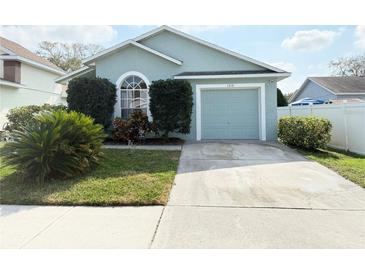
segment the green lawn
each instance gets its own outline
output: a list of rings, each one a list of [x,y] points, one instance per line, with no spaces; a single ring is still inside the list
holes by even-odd
[[[21,182],[21,180],[12,167],[1,165],[0,170],[0,203],[5,204],[34,204],[39,205],[43,204],[52,205],[98,205],[102,206],[113,205],[153,205],[166,204],[171,187],[176,173],[180,152],[176,151],[119,150],[115,149],[105,149],[105,158],[100,166],[84,176],[62,181],[56,180],[45,183],[43,185],[26,182]]]
[[[347,153],[342,151],[332,150],[305,151],[299,151],[307,157],[312,160],[316,161],[325,166],[335,171],[342,176],[355,183],[365,188],[365,156],[363,156],[351,153]]]

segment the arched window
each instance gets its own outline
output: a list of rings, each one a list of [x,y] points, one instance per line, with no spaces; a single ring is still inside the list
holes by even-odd
[[[130,115],[132,113],[136,110],[141,110],[146,113],[148,112],[148,83],[139,76],[132,74],[134,75],[129,75],[123,79],[120,86],[121,102],[121,118],[127,119]]]

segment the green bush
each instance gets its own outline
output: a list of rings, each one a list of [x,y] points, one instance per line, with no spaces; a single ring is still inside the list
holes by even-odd
[[[98,124],[94,124],[92,118],[76,112],[56,111],[54,112],[42,112],[35,117],[35,123],[28,124],[19,130],[11,132],[12,141],[5,144],[4,149],[2,154],[5,158],[5,162],[11,165],[15,165],[17,170],[28,180],[34,179],[37,181],[42,182],[47,179],[56,178],[68,178],[85,172],[98,163],[102,155],[101,148],[102,142],[105,137],[102,126]]]
[[[280,118],[279,123],[279,131],[278,136],[281,141],[285,144],[311,150],[319,148],[325,148],[329,142],[331,137],[330,133],[332,126],[330,121],[326,119],[312,116],[308,116],[304,117],[300,116],[288,116]]]
[[[34,118],[36,114],[40,113],[42,111],[48,111],[67,110],[66,106],[60,105],[53,105],[45,104],[41,106],[35,105],[30,105],[26,106],[18,107],[11,109],[7,115],[8,123],[8,125],[6,129],[11,131],[14,130],[18,130],[23,127],[34,122]]]
[[[282,92],[278,87],[277,90],[277,106],[280,107],[288,106],[288,103],[286,98],[283,94]]]
[[[106,79],[98,78],[91,78],[82,77],[73,79],[69,82],[67,92],[67,97],[68,109],[80,112],[92,117],[96,123],[102,124],[106,130],[111,125],[113,112],[114,112],[114,106],[116,102],[116,92],[115,85]]]
[[[141,111],[134,111],[131,115],[129,119],[125,120],[120,118],[116,118],[113,122],[113,131],[112,135],[114,140],[120,142],[130,142],[134,143],[137,142],[141,142],[145,138],[145,134],[151,130],[151,126],[149,122],[146,114]]]
[[[150,109],[153,119],[154,124],[159,132],[161,132],[163,137],[168,138],[168,134],[171,132],[175,132],[184,134],[188,134],[190,131],[191,117],[193,101],[192,94],[192,88],[189,82],[181,80],[176,80],[169,79],[165,80],[154,81],[150,87],[149,93],[150,95]]]

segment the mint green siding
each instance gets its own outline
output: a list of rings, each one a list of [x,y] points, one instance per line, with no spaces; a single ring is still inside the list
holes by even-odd
[[[254,64],[231,56],[168,32],[162,32],[155,36],[140,42],[149,47],[182,61],[182,66],[178,65],[137,47],[130,46],[115,53],[96,60],[95,64],[97,76],[108,79],[115,84],[119,77],[125,73],[131,71],[137,71],[146,76],[151,83],[156,80],[171,78],[175,75],[184,71],[208,71],[231,70],[266,70],[266,69]],[[265,83],[266,91],[266,130],[267,140],[276,140],[277,123],[276,118],[276,80],[272,78],[250,78],[246,79],[214,79],[188,80],[192,85],[193,90],[194,102],[191,127],[191,132],[187,135],[176,135],[182,138],[189,140],[196,140],[196,117],[195,92],[197,84],[261,83]],[[258,105],[256,98],[250,98],[246,100],[256,100],[253,104]],[[250,120],[249,115],[242,119]],[[249,121],[241,121],[247,125]]]
[[[202,127],[202,139],[259,139],[259,127],[258,90],[205,90],[201,92],[201,105]]]
[[[142,41],[140,43],[166,54],[179,60],[183,61],[183,66],[180,67],[179,71],[189,71],[232,70],[266,70],[266,69],[255,64],[244,61],[211,48],[205,46],[185,38],[169,32],[162,32],[160,34]]]

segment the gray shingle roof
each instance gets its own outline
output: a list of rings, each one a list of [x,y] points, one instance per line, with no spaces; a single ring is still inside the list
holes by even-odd
[[[310,80],[328,89],[337,94],[338,93],[365,93],[365,77],[345,76],[342,77],[339,76],[335,77],[309,77]]]

